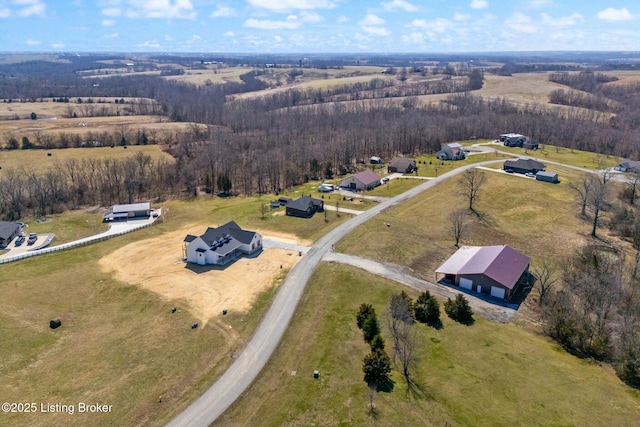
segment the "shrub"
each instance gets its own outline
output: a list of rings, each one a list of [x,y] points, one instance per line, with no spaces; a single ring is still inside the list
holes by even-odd
[[[448,299],[445,303],[445,311],[450,318],[456,321],[463,323],[469,323],[473,321],[473,312],[466,299],[463,294],[458,294],[454,300]]]

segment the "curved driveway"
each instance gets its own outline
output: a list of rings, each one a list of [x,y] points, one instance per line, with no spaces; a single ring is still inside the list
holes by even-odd
[[[251,384],[266,364],[280,341],[295,311],[311,275],[323,258],[337,242],[360,225],[382,212],[407,200],[468,169],[501,161],[502,159],[472,164],[453,170],[426,182],[395,197],[391,198],[348,220],[334,229],[318,240],[302,259],[292,268],[280,287],[269,309],[252,337],[238,357],[215,384],[168,424],[169,427],[188,426],[208,426],[220,416]]]

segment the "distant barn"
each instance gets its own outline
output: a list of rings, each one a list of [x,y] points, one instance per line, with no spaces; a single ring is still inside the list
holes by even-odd
[[[151,214],[151,210],[150,203],[146,202],[144,203],[114,205],[112,209],[106,211],[103,215],[103,221],[108,221],[123,220],[137,218],[149,218]]]

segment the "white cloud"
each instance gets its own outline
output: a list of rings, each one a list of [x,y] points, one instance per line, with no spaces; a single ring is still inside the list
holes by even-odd
[[[110,39],[118,38],[119,34],[118,32],[112,32],[114,33],[105,34],[104,37],[107,38],[112,38]]]
[[[506,26],[512,30],[513,32],[530,34],[536,31],[531,18],[528,16],[520,12],[516,12],[509,17],[505,22]]]
[[[190,0],[128,0],[128,7],[124,15],[130,18],[149,18],[178,19],[194,19],[197,13],[193,11],[193,7]]]
[[[337,23],[344,23],[349,21],[349,18],[343,15],[340,15],[336,20]]]
[[[488,1],[484,0],[472,0],[470,6],[473,9],[485,9],[489,7]]]
[[[106,16],[115,17],[117,17],[121,15],[122,14],[122,10],[120,8],[112,7],[110,8],[106,8],[102,10],[102,14]]]
[[[0,18],[6,18],[10,16],[11,16],[11,10],[5,7],[1,8],[0,9]]]
[[[289,16],[286,21],[260,20],[252,18],[247,19],[242,26],[253,28],[269,30],[292,29],[297,29],[301,27],[301,23],[296,20],[298,19],[291,19],[292,16]]]
[[[329,0],[246,0],[250,5],[257,8],[266,9],[273,11],[307,10],[310,9],[331,9],[336,7],[336,2]]]
[[[65,47],[65,44],[62,42],[53,42],[55,43],[51,43],[50,46],[55,49],[61,49]]]
[[[407,25],[408,27],[415,28],[427,28],[428,24],[427,23],[424,19],[414,19],[411,23]]]
[[[549,15],[543,12],[541,15],[545,24],[551,26],[555,26],[559,27],[566,26],[571,26],[575,25],[580,22],[586,21],[580,13],[574,13],[568,16],[556,18],[554,18]]]
[[[404,44],[411,45],[422,45],[425,43],[425,39],[423,34],[418,32],[411,32],[410,34],[401,36],[401,39]]]
[[[43,3],[42,3],[37,0],[29,0],[25,1],[14,2],[19,5],[29,5],[29,6],[18,11],[17,15],[21,17],[27,17],[35,15],[43,15],[47,6]]]
[[[609,21],[629,21],[634,19],[633,15],[625,8],[620,9],[608,8],[597,13],[597,17],[602,20]]]
[[[235,36],[234,32],[230,30],[226,32],[223,35],[223,37],[227,38],[231,38]]]
[[[454,15],[453,20],[458,21],[466,21],[470,19],[471,19],[471,15],[467,14],[462,14],[458,12],[455,12]]]
[[[364,32],[375,35],[380,36],[388,36],[390,33],[387,29],[383,27],[371,26],[361,26],[361,28]]]
[[[116,24],[116,21],[114,20],[104,20],[101,22],[103,26],[108,27],[112,26]]]
[[[236,13],[234,9],[227,6],[218,5],[216,9],[216,10],[211,13],[210,17],[214,18],[223,17],[227,17],[232,16]]]
[[[165,41],[173,41],[174,39],[175,38],[171,35],[167,34],[165,35],[163,36],[165,37],[163,37]]]
[[[159,44],[157,40],[148,40],[150,41],[146,41],[137,45],[138,47],[153,48],[160,48],[161,45]]]
[[[300,16],[302,21],[308,23],[316,23],[320,22],[324,20],[324,17],[319,14],[315,12],[301,11]]]
[[[385,20],[381,18],[374,14],[369,13],[359,23],[359,25],[364,26],[368,26],[383,25],[385,22]]]
[[[358,23],[363,31],[369,34],[380,36],[386,36],[390,34],[388,30],[382,26],[385,22],[385,20],[372,13],[369,13]]]
[[[27,41],[26,39],[26,44],[31,46],[40,45],[41,43],[40,41],[36,40],[28,39]]]
[[[552,1],[550,0],[529,0],[525,5],[526,8],[531,9],[540,9],[548,6],[551,5]]]
[[[283,38],[281,36],[277,35],[274,38],[275,41],[279,43],[283,41]]]
[[[416,6],[403,0],[393,0],[389,2],[380,3],[386,11],[394,11],[399,9],[403,10],[407,12],[415,12],[419,9]]]

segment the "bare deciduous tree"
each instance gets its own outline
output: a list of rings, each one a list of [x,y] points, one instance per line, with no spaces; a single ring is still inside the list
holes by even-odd
[[[609,186],[612,175],[612,173],[605,169],[599,174],[598,178],[594,180],[592,190],[589,199],[589,206],[593,214],[592,221],[592,227],[591,236],[597,237],[597,228],[599,223],[602,210],[605,206],[608,200],[609,190]]]
[[[468,226],[467,217],[467,213],[464,209],[460,209],[452,212],[449,216],[449,221],[450,230],[455,240],[455,246],[459,248],[459,244],[461,237],[465,236]]]
[[[569,187],[576,192],[576,195],[581,206],[581,214],[584,218],[586,215],[586,211],[594,184],[594,176],[588,173],[583,175],[576,181],[572,181],[569,183]]]
[[[536,287],[539,293],[539,298],[538,303],[542,304],[545,297],[558,280],[557,273],[556,275],[557,270],[554,264],[549,260],[545,258],[531,270],[536,279]]]
[[[474,212],[473,205],[477,199],[481,188],[486,181],[486,175],[477,168],[471,168],[464,172],[460,183],[462,194],[468,199],[469,203],[469,209]]]

